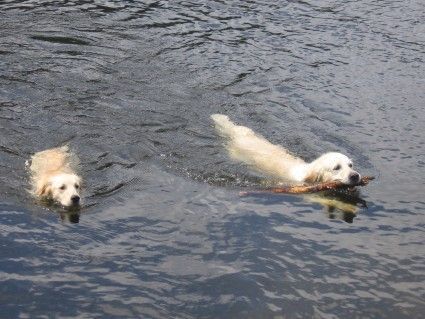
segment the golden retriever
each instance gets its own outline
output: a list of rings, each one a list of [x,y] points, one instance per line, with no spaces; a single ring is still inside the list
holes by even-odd
[[[70,152],[68,146],[64,146],[56,148],[50,149],[35,153],[30,159],[29,166],[32,188],[30,193],[41,199],[45,199],[52,200],[66,207],[78,206],[80,203],[80,188],[82,180],[76,173],[75,169],[78,164],[78,160],[76,156]]]
[[[281,146],[273,144],[247,127],[235,125],[227,116],[219,114],[214,114],[211,117],[215,124],[217,130],[221,135],[227,139],[227,149],[231,157],[236,160],[243,162],[264,173],[288,182],[306,182],[311,183],[318,182],[339,181],[348,185],[355,185],[360,181],[361,177],[359,173],[353,170],[353,163],[348,157],[340,153],[334,152],[326,153],[310,163],[292,155],[286,149]]]

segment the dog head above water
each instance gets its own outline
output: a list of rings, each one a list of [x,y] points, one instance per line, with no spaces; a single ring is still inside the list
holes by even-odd
[[[331,152],[324,154],[309,164],[308,164],[306,177],[304,181],[311,182],[322,182],[339,181],[345,184],[350,185],[354,185],[358,183],[361,179],[361,175],[353,169],[353,163],[348,157],[343,154],[335,152]]]
[[[75,174],[69,173],[61,173],[59,174],[50,176],[46,182],[41,189],[41,193],[40,196],[44,197],[49,198],[67,207],[74,206],[78,206],[80,203],[80,187],[81,181],[80,177]]]

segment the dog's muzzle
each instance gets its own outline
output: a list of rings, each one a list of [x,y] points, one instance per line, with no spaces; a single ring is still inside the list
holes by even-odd
[[[76,195],[75,195],[71,197],[71,201],[73,205],[79,205],[80,201],[80,196]]]
[[[351,184],[354,184],[359,183],[360,179],[360,174],[356,173],[358,172],[354,172],[349,175],[349,180]]]

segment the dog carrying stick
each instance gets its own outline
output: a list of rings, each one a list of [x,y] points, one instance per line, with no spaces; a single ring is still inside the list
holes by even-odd
[[[343,189],[347,189],[356,186],[365,186],[370,182],[368,181],[374,180],[374,176],[363,176],[358,184],[352,185],[348,185],[338,181],[333,181],[310,185],[299,185],[276,187],[270,188],[262,190],[256,191],[241,192],[240,195],[244,196],[262,193],[268,193],[291,194],[309,194],[324,191]]]

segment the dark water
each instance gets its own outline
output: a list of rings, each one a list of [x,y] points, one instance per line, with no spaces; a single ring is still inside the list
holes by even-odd
[[[2,318],[80,317],[84,318],[422,318],[425,308],[424,126],[425,74],[425,7],[422,1],[206,1],[2,1],[0,5],[0,301]],[[351,156],[362,173],[379,177],[360,194],[367,206],[348,218],[342,209],[331,209],[306,197],[266,195],[239,197],[239,190],[260,187],[265,178],[229,160],[208,116],[219,111],[309,160],[325,151],[338,150]],[[68,143],[81,159],[81,170],[86,182],[85,203],[79,215],[48,209],[34,202],[25,191],[28,185],[24,163],[32,152]]]

